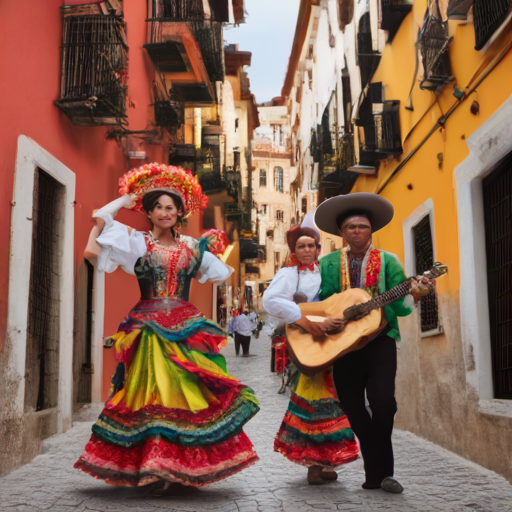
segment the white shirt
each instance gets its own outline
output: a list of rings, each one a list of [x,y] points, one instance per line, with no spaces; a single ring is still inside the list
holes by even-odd
[[[138,259],[147,253],[146,241],[143,233],[135,230],[129,231],[127,226],[107,218],[102,217],[106,224],[97,241],[101,248],[98,258],[98,270],[109,273],[114,271],[119,267],[131,275],[135,275],[134,267]],[[200,274],[199,283],[203,284],[207,281],[216,282],[225,281],[234,270],[222,262],[214,255],[205,250],[201,265],[198,270]],[[181,235],[180,240],[192,248],[197,245],[197,241],[191,237]]]
[[[255,327],[254,323],[250,320],[248,316],[244,314],[241,314],[234,318],[233,321],[232,328],[233,332],[237,332],[241,335],[246,336],[251,336],[253,331]]]
[[[321,282],[321,277],[319,268],[315,267],[315,271],[305,270],[298,272],[298,267],[294,266],[280,269],[263,295],[263,309],[270,315],[285,323],[293,323],[301,318],[301,312],[299,306],[293,302],[293,296],[297,291],[303,293],[307,298],[308,303],[318,301]],[[271,325],[276,323],[271,321]]]

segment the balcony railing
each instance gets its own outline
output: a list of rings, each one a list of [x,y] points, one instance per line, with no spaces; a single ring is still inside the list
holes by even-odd
[[[183,125],[184,121],[184,102],[174,94],[173,94],[169,100],[163,100],[155,101],[153,104],[155,116],[155,124],[166,129],[172,133],[173,133]]]
[[[475,50],[481,50],[493,34],[505,20],[511,8],[510,0],[475,0],[473,6],[475,38]]]
[[[186,21],[166,18],[152,18],[148,20],[146,48],[154,64],[161,72],[178,73],[187,71],[187,66],[182,56],[178,45],[171,38],[174,33],[175,23],[183,21],[194,36],[201,51],[201,56],[211,82],[224,81],[225,73],[223,31],[223,26],[221,22],[205,20],[204,21],[190,20]]]
[[[402,153],[401,135],[400,126],[399,109],[400,103],[397,99],[396,101],[385,101],[379,104],[373,104],[373,112],[375,131],[376,150],[387,155],[391,154]]]
[[[156,8],[156,13],[154,13],[154,17],[161,17],[178,21],[199,20],[204,20],[203,0],[158,0]]]
[[[450,61],[448,51],[448,47],[453,38],[448,36],[448,23],[442,21],[440,14],[437,9],[429,12],[425,19],[418,39],[418,43],[420,47],[424,70],[424,77],[420,84],[420,88],[434,91],[454,80],[451,71]]]
[[[119,16],[98,14],[100,15],[72,15],[63,17],[63,27],[60,99],[55,102],[70,118],[75,125],[82,126],[113,125],[124,123],[126,104],[127,53],[128,49],[125,30],[125,24]]]
[[[382,7],[383,11],[388,10],[392,12],[409,12],[412,8],[415,0],[382,0]]]

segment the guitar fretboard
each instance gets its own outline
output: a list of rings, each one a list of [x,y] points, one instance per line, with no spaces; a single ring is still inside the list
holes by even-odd
[[[408,295],[410,290],[412,277],[410,278],[384,293],[364,303],[358,304],[347,309],[344,313],[345,319],[350,320],[358,319],[368,314],[372,311],[386,306]]]

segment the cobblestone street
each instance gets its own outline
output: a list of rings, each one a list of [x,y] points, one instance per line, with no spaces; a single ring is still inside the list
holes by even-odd
[[[245,430],[254,443],[261,459],[256,465],[237,475],[214,485],[201,489],[176,487],[163,498],[152,498],[150,488],[113,488],[74,469],[73,465],[90,436],[91,421],[75,423],[73,428],[64,434],[47,440],[44,445],[44,453],[25,466],[0,480],[0,511],[34,512],[44,510],[60,512],[105,511],[112,512],[197,511],[242,512],[335,510],[359,512],[400,511],[501,512],[512,511],[512,485],[499,476],[406,432],[395,431],[396,475],[405,488],[403,495],[391,495],[381,491],[364,491],[360,486],[364,479],[361,459],[340,469],[338,481],[324,486],[307,486],[306,469],[289,462],[280,455],[273,452],[273,439],[287,406],[288,396],[277,395],[280,379],[269,371],[269,338],[263,331],[259,339],[252,341],[251,349],[255,356],[248,358],[236,358],[232,343],[225,348],[229,371],[254,388],[261,404],[261,411]]]

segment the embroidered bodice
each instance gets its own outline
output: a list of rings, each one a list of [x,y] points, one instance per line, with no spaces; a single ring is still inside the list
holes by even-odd
[[[145,233],[147,252],[137,262],[135,266],[135,274],[138,280],[142,299],[163,298],[178,298],[184,300],[188,300],[191,280],[197,269],[199,257],[198,248],[190,247],[186,242],[181,240],[174,246],[164,247],[154,240],[151,235]],[[196,246],[200,245],[196,242]]]

